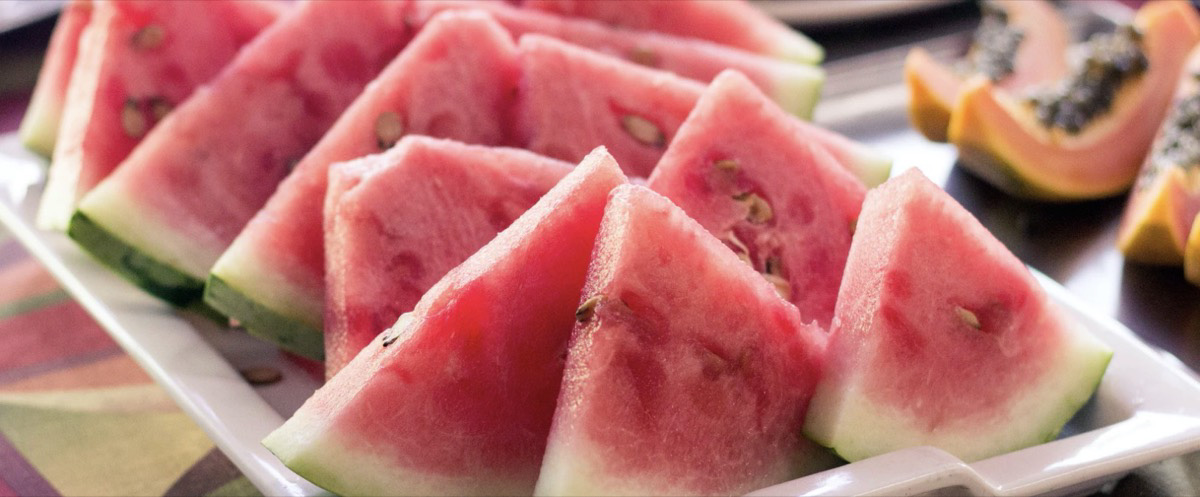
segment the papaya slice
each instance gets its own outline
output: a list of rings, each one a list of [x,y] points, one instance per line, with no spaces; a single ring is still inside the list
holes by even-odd
[[[985,74],[999,87],[1016,93],[1028,88],[1055,81],[1065,75],[1067,70],[1066,53],[1070,43],[1068,27],[1052,4],[1041,0],[999,0],[981,4],[984,17],[966,57],[960,63],[966,71],[938,62],[925,48],[917,47],[910,51],[905,61],[904,76],[909,93],[909,114],[912,125],[928,139],[939,142],[947,142],[951,109],[964,82],[972,74]]]
[[[1163,1],[1146,4],[1139,10],[1130,26],[1121,27],[1114,33],[1095,36],[1088,42],[1089,55],[1053,90],[1035,98],[1021,98],[1000,90],[988,79],[976,76],[966,84],[952,111],[948,139],[958,147],[960,164],[1000,189],[1017,196],[1052,201],[1065,201],[1107,197],[1123,192],[1131,186],[1150,147],[1157,128],[1147,123],[1161,123],[1168,109],[1173,88],[1192,47],[1200,40],[1200,17],[1188,3]],[[1112,72],[1129,70],[1114,83]],[[1129,54],[1131,45],[1140,49]]]
[[[1126,258],[1136,262],[1177,266],[1183,264],[1185,251],[1194,219],[1200,211],[1200,139],[1196,132],[1200,115],[1200,49],[1195,49],[1190,56],[1178,84],[1170,112],[1160,128],[1150,153],[1144,162],[1127,206],[1118,234],[1117,245]],[[1200,244],[1200,239],[1191,243]]]

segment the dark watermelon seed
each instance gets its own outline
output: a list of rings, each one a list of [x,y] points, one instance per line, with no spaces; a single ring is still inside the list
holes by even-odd
[[[576,322],[585,323],[591,320],[594,315],[596,306],[603,296],[597,295],[589,298],[578,307],[575,313]]]

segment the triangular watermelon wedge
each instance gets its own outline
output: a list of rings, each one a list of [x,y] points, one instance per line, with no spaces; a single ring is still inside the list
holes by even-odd
[[[211,266],[289,171],[320,138],[372,78],[398,53],[412,35],[405,19],[410,3],[384,0],[352,2],[304,2],[254,39],[210,85],[193,95],[150,132],[119,168],[81,201],[67,233],[102,262],[156,296],[180,305],[199,298]]]
[[[327,377],[331,377],[379,334],[392,325],[401,314],[412,310],[423,294],[447,273],[505,229],[558,182],[574,165],[518,149],[480,146],[412,135],[387,152],[332,166],[325,208],[326,279],[325,360]]]
[[[774,289],[685,213],[663,197],[641,186],[624,186],[615,190],[607,206],[579,308],[558,403],[536,495],[738,495],[825,468],[813,463],[828,461],[800,432],[808,402],[819,377],[825,344],[823,329],[803,322],[797,310],[776,295]]]
[[[528,495],[534,490],[562,376],[563,360],[597,232],[610,191],[626,180],[608,153],[598,149],[513,224],[435,285],[412,310],[362,352],[263,442],[290,468],[314,483],[341,495]]]
[[[796,305],[804,317],[828,328],[832,320],[839,287],[854,228],[867,188],[828,152],[814,126],[783,112],[740,73],[727,70],[710,85],[676,135],[650,179],[649,187],[671,199],[776,286],[782,296]]]
[[[164,2],[146,1],[96,1],[71,77],[49,174],[36,221],[44,228],[65,230],[80,198],[108,176],[155,125],[203,84],[214,78],[235,56],[240,49],[281,14],[283,5],[275,2],[222,0],[184,0]]]
[[[590,18],[615,26],[662,32],[680,36],[699,38],[778,58],[812,64],[820,63],[824,56],[823,48],[802,34],[743,0],[636,0],[519,0],[521,5],[564,15]]]
[[[813,439],[836,450],[845,459],[853,461],[907,447],[930,444],[969,462],[1052,440],[1097,387],[1113,353],[1049,300],[1028,269],[965,209],[914,169],[868,193],[852,244],[831,333],[826,371],[811,404],[805,431]]]
[[[45,157],[50,157],[54,148],[62,115],[71,73],[76,63],[81,38],[90,20],[93,8],[92,0],[70,0],[60,13],[49,43],[28,108],[20,123],[19,136],[24,146]]]
[[[523,70],[523,78],[518,106],[518,131],[527,149],[562,160],[577,161],[597,146],[605,146],[628,175],[639,177],[648,176],[704,88],[698,82],[589,50],[544,35],[528,34],[521,37],[518,44]]]
[[[809,118],[818,100],[825,77],[820,67],[781,60],[699,39],[682,37],[647,31],[613,27],[590,19],[566,17],[532,9],[521,9],[503,2],[487,0],[425,0],[416,5],[419,20],[438,12],[454,9],[482,9],[488,12],[516,38],[528,33],[538,33],[650,67],[667,71],[685,78],[708,82],[726,68],[740,70],[784,109],[803,118]]]
[[[302,160],[216,262],[205,290],[205,303],[242,323],[249,332],[313,359],[322,357],[322,308],[324,304],[324,265],[322,210],[330,164],[386,150],[405,134],[429,135],[477,144],[500,145],[508,143],[508,115],[516,89],[518,74],[516,47],[505,31],[490,18],[479,13],[451,12],[431,20],[402,52],[373,81]]]

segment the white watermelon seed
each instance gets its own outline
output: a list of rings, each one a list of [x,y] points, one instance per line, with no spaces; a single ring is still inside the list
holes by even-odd
[[[131,40],[134,47],[141,50],[148,50],[153,49],[161,45],[165,38],[165,30],[160,26],[151,24],[142,28],[135,32]]]
[[[719,170],[730,172],[736,172],[739,168],[738,161],[731,159],[722,159],[714,162],[714,166]]]
[[[745,205],[748,211],[746,219],[752,223],[757,224],[763,224],[769,221],[773,218],[773,211],[769,204],[763,198],[756,194],[747,192],[733,196],[733,199]]]
[[[776,257],[770,257],[765,260],[764,265],[763,277],[769,282],[773,284],[778,294],[786,300],[790,300],[791,296],[791,289],[789,281],[782,276],[782,265],[780,260]]]
[[[653,123],[647,119],[639,116],[632,115],[628,115],[621,118],[621,124],[624,130],[636,140],[642,144],[659,148],[664,147],[666,140],[664,133]]]
[[[960,319],[966,324],[977,330],[981,328],[981,324],[977,316],[972,312],[960,306],[956,306],[955,311]]]
[[[148,124],[137,100],[133,99],[127,99],[123,106],[121,114],[121,123],[126,135],[132,138],[141,138],[146,132],[148,128]]]
[[[738,238],[734,232],[728,231],[723,240],[728,243],[741,260],[752,267],[754,266],[749,255],[749,248]]]
[[[395,112],[388,111],[380,114],[375,123],[375,130],[377,143],[381,150],[386,150],[390,148],[404,136],[404,125],[399,115]]]

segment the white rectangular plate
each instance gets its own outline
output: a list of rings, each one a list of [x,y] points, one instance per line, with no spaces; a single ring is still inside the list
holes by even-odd
[[[269,345],[171,307],[143,293],[93,261],[62,234],[35,230],[32,221],[44,174],[44,161],[23,152],[12,135],[0,137],[0,221],[167,391],[262,492],[268,495],[326,495],[323,491],[286,469],[259,443],[318,386],[318,381]],[[1061,286],[1040,274],[1036,275],[1052,297],[1116,352],[1096,396],[1067,426],[1062,437],[1053,442],[969,464],[936,449],[921,447],[894,452],[761,490],[762,495],[909,495],[945,489],[957,494],[992,495],[1067,494],[1091,491],[1139,466],[1200,449],[1200,384],[1171,358],[1149,348],[1118,322],[1089,312]],[[265,365],[283,371],[283,382],[255,389],[243,380],[238,369]],[[931,178],[944,178],[944,172],[932,171]]]

